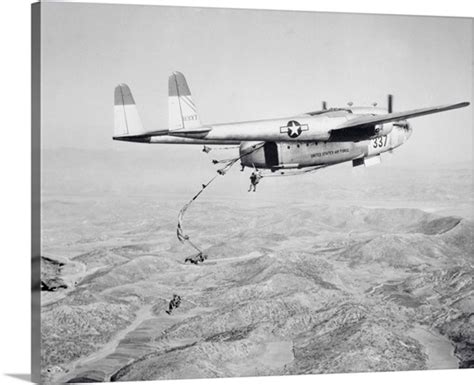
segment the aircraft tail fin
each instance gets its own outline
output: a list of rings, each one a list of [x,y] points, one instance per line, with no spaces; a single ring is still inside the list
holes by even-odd
[[[146,134],[146,132],[143,126],[132,94],[127,84],[120,84],[115,88],[114,97],[114,138],[127,137],[134,137]]]
[[[197,132],[201,125],[200,119],[195,105],[192,98],[191,93],[186,80],[183,74],[176,71],[169,76],[169,128],[170,134],[177,132]]]

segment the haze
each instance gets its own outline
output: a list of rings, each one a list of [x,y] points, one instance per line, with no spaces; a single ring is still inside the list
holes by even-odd
[[[180,70],[186,75],[203,122],[210,123],[278,117],[319,109],[323,99],[331,106],[343,106],[349,101],[367,106],[375,101],[384,106],[387,92],[395,95],[395,111],[472,100],[472,60],[473,40],[472,19],[398,16],[382,16],[299,12],[261,11],[110,5],[72,4],[43,4],[42,45],[43,147],[51,149],[65,148],[117,150],[132,152],[153,152],[158,163],[179,153],[188,165],[180,170],[187,173],[201,154],[199,148],[172,146],[146,146],[112,141],[113,119],[113,88],[120,82],[130,84],[145,126],[151,130],[167,128],[167,77],[172,70]],[[472,161],[472,106],[464,109],[412,120],[414,133],[408,144],[396,151],[395,165],[454,163]]]

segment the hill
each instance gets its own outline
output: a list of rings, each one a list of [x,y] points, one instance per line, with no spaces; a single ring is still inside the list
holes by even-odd
[[[174,233],[179,202],[170,200],[161,202],[149,197],[137,197],[127,201],[96,197],[92,199],[70,198],[67,204],[55,198],[49,199],[45,209],[63,214],[62,231],[58,231],[60,221],[51,221],[45,232],[45,258],[58,259],[64,264],[56,274],[69,285],[54,292],[43,291],[43,359],[45,379],[75,382],[90,380],[130,381],[135,380],[234,376],[429,369],[473,366],[474,322],[473,222],[451,215],[438,215],[416,209],[374,208],[326,203],[289,205],[266,203],[239,204],[201,201],[187,213],[186,229],[196,243],[205,247],[209,258],[203,265],[184,264],[183,260],[191,251],[178,243]],[[174,292],[183,297],[182,305],[169,316],[164,312]],[[47,237],[54,229],[57,235],[54,240]],[[69,255],[58,255],[67,248]]]

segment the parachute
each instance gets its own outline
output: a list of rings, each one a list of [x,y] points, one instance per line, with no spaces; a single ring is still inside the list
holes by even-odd
[[[187,261],[197,264],[207,259],[207,256],[203,254],[203,251],[195,243],[191,241],[190,236],[184,232],[183,224],[185,213],[195,200],[203,193],[206,188],[216,180],[218,176],[224,176],[232,167],[236,163],[243,157],[263,147],[265,143],[261,142],[250,147],[248,151],[235,158],[231,158],[219,160],[213,159],[212,164],[225,164],[223,167],[217,170],[217,174],[212,177],[207,183],[203,184],[201,188],[181,209],[178,215],[178,220],[176,232],[178,240],[183,244],[187,244],[193,248],[197,253],[196,255],[186,258]],[[322,168],[326,167],[326,165],[322,165],[300,170],[287,170],[276,172],[263,173],[257,170],[260,179],[268,177],[279,177],[299,175],[314,172]],[[208,153],[211,151],[211,147],[204,146],[203,152]],[[237,148],[235,147],[224,147],[223,149]]]
[[[243,157],[263,147],[264,142],[253,145],[248,151],[235,158],[226,159],[221,161],[213,161],[214,164],[221,163],[225,163],[225,166],[217,170],[217,174],[212,177],[206,184],[202,184],[201,188],[181,209],[178,215],[178,220],[177,227],[176,231],[178,240],[184,244],[186,243],[199,253],[192,259],[204,261],[208,257],[203,255],[203,251],[194,243],[191,240],[189,236],[184,232],[183,225],[184,216],[186,212],[191,205],[203,192],[210,184],[214,182],[218,176],[223,176],[231,169],[233,165]],[[210,151],[207,147],[205,153],[207,153]]]
[[[178,215],[177,236],[178,240],[182,243],[187,243],[199,253],[198,255],[202,255],[202,250],[198,247],[190,240],[189,236],[185,234],[183,228],[182,224],[185,213],[192,203],[201,195],[205,188],[209,186],[217,177],[220,174],[217,174],[205,184],[202,185],[202,187],[197,194],[194,195],[189,202],[184,205],[181,209]]]

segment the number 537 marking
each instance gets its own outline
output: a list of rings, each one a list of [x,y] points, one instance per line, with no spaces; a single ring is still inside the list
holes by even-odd
[[[384,147],[387,143],[387,135],[385,135],[376,138],[372,140],[372,144],[373,148],[379,148]]]

